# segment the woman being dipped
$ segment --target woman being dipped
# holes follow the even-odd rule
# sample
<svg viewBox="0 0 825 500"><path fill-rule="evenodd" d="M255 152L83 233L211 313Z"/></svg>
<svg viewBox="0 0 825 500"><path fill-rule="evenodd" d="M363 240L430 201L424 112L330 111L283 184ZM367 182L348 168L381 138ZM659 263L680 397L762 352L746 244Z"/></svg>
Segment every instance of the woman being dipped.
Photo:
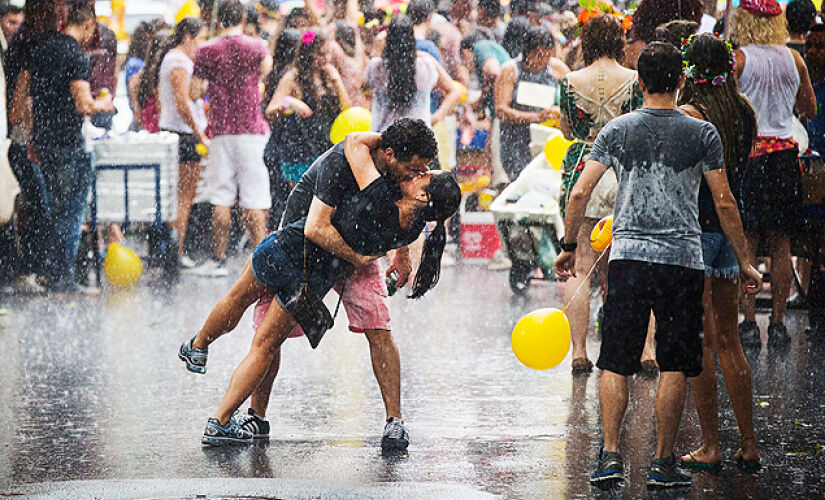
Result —
<svg viewBox="0 0 825 500"><path fill-rule="evenodd" d="M561 129L567 140L577 140L568 150L562 164L562 183L560 201L561 214L564 215L569 194L578 179L592 148L593 142L601 129L612 119L642 106L643 100L636 72L621 66L625 49L625 38L621 20L611 14L601 14L590 18L581 30L581 49L585 68L567 74L561 82ZM596 187L586 210L586 218L576 239L576 277L569 278L565 286L565 301L569 303L567 310L571 325L573 360L572 369L574 374L585 374L592 372L593 364L587 357L586 338L590 320L589 271L600 256L590 247L590 233L600 219L612 213L615 200L617 179L610 170ZM607 256L600 260L597 268L603 291L607 285ZM649 334L643 358L649 362L653 357L652 338ZM573 296L584 280L583 292Z"/></svg>
<svg viewBox="0 0 825 500"><path fill-rule="evenodd" d="M177 220L179 265L186 269L192 268L196 265L184 252L184 244L188 223L189 215L196 192L201 170L201 157L196 147L200 143L208 147L209 141L205 133L207 123L202 102L194 103L190 97L190 83L194 65L193 60L198 49L206 39L207 30L200 18L186 17L178 23L167 44L166 51L159 54L160 65L158 75L158 85L157 94L160 111L158 125L161 130L175 133L179 136L178 157Z"/></svg>
<svg viewBox="0 0 825 500"><path fill-rule="evenodd" d="M760 462L753 422L751 373L737 333L739 294L738 265L732 249L723 232L708 185L703 178L699 193L699 213L705 269L704 306L703 369L700 375L689 380L702 430L703 443L701 448L681 458L681 466L697 469L721 470L721 455L719 439L716 358L717 354L741 436L741 447L735 457L738 465L756 467ZM680 95L680 109L692 117L710 122L715 126L722 140L727 177L734 195L741 206L741 175L748 168L749 155L757 132L756 116L748 100L739 90L735 74L732 50L728 42L707 34L690 36L683 51L687 77L684 88Z"/></svg>
<svg viewBox="0 0 825 500"><path fill-rule="evenodd" d="M371 161L347 162L360 191L339 205L331 222L355 254L348 260L334 256L313 242L312 217L321 201L313 201L308 217L287 226L269 236L259 245L232 290L216 305L197 337L210 342L234 328L248 306L266 294L276 296L256 332L251 351L234 372L226 395L214 418L209 418L202 443L216 445L251 441L252 435L241 428L231 415L263 381L281 345L294 329L297 318L306 317L306 303L298 299L301 283L306 282L317 297L323 298L340 278L357 264L366 263L389 250L402 247L417 239L427 220L436 222L435 228L426 239L421 264L415 278L411 298L419 298L437 283L440 270L440 261L446 239L444 223L455 211L460 200L460 191L453 175L443 172L432 172L400 182L397 187L387 176L380 176ZM340 154L342 144L331 150L323 156ZM408 158L397 162L416 161Z"/></svg>
<svg viewBox="0 0 825 500"><path fill-rule="evenodd" d="M327 39L322 33L310 30L303 33L297 46L293 67L284 74L265 110L266 119L273 121L281 121L281 175L293 187L316 158L326 151L331 145L329 137L332 124L340 112L350 107L351 102L339 73L328 61Z"/></svg>

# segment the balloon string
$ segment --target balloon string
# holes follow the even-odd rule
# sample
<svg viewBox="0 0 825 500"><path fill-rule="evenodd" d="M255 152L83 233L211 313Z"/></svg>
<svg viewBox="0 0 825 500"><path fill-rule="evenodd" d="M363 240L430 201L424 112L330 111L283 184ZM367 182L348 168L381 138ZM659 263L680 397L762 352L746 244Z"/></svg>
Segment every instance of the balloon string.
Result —
<svg viewBox="0 0 825 500"><path fill-rule="evenodd" d="M566 313L567 309L570 304L576 297L579 293L582 287L587 281L590 276L591 275L602 258L607 252L610 247L608 244L608 247L603 250L586 275L574 293L562 309L562 314Z"/></svg>

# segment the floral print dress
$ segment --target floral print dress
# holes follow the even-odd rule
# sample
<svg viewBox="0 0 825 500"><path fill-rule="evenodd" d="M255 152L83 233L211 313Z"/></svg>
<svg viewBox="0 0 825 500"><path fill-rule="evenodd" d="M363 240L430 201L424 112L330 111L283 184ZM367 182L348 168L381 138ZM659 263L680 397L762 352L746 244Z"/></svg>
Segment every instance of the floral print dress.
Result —
<svg viewBox="0 0 825 500"><path fill-rule="evenodd" d="M604 91L603 81L605 76L601 74L596 88L598 97L594 98L581 94L571 85L566 77L562 79L560 93L560 107L562 115L570 126L573 134L577 140L568 150L562 164L562 181L560 203L562 218L564 215L569 195L578 179L591 152L593 143L601 129L612 119L642 106L643 97L636 75L632 76L609 95Z"/></svg>

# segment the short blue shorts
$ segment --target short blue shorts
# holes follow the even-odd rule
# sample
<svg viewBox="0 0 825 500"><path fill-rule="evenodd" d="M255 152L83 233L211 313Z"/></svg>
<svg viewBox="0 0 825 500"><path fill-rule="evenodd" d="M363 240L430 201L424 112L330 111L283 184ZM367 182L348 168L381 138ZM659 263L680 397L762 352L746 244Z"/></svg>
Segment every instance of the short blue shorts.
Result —
<svg viewBox="0 0 825 500"><path fill-rule="evenodd" d="M291 260L278 240L281 231L276 231L263 240L256 248L252 257L252 272L256 280L273 291L275 300L287 312L295 318L296 311L292 311L287 305L297 295L304 280L303 269ZM310 288L319 298L323 298L332 288L334 283L317 276L309 275L308 280Z"/></svg>
<svg viewBox="0 0 825 500"><path fill-rule="evenodd" d="M730 279L734 279L738 278L739 272L738 262L731 246L723 233L702 232L701 237L705 270L705 276Z"/></svg>

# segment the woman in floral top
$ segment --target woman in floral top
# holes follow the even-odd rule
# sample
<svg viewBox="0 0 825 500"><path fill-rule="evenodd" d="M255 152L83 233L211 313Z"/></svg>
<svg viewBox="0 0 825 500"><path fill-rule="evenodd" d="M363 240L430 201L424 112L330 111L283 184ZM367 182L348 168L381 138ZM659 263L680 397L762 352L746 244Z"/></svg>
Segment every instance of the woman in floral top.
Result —
<svg viewBox="0 0 825 500"><path fill-rule="evenodd" d="M593 142L603 126L615 117L641 107L643 99L635 71L622 67L618 61L624 60L625 40L621 19L616 15L600 14L588 19L582 28L581 41L582 54L586 67L568 74L561 82L561 128L566 138L577 140L568 150L563 163L560 205L563 217L569 194L578 179L591 150ZM589 289L589 277L584 277L599 256L590 246L589 235L599 219L612 213L616 194L616 176L609 170L597 185L586 211L586 218L577 237L578 245L576 252L576 277L569 279L565 289L567 302L583 280L587 281L583 288ZM590 317L589 294L579 294L567 309L572 331L573 373L590 373L593 365L587 357L585 341ZM599 274L602 288L606 287L607 258L600 260ZM643 366L648 367L654 358L650 341L643 356Z"/></svg>

